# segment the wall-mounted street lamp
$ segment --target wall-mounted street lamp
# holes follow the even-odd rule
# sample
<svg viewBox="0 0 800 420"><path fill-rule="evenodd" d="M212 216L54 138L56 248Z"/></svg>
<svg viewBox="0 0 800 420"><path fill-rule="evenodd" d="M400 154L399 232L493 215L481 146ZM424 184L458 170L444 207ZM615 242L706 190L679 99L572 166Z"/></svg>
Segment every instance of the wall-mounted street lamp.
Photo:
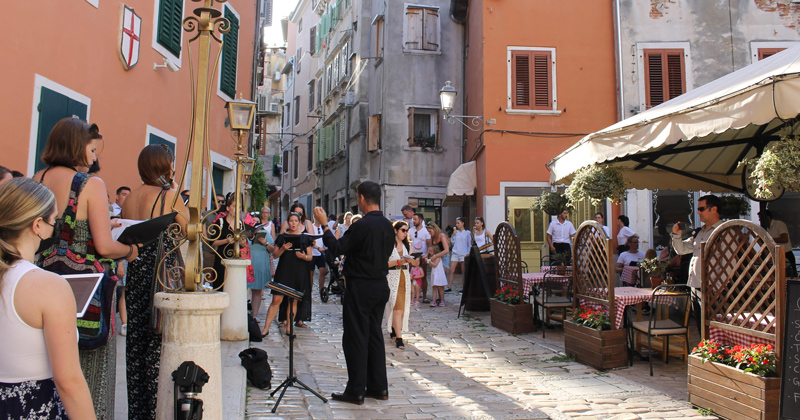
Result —
<svg viewBox="0 0 800 420"><path fill-rule="evenodd" d="M237 259L241 258L240 245L244 229L241 223L241 214L243 197L241 191L243 176L251 176L254 165L254 160L245 156L243 151L245 147L244 139L252 126L256 106L256 102L248 101L241 98L233 101L227 102L226 107L228 111L228 118L232 130L238 130L235 155L236 167L236 178L234 202L234 220L236 221L233 227L234 239L234 253L233 258Z"/></svg>
<svg viewBox="0 0 800 420"><path fill-rule="evenodd" d="M460 123L465 127L472 131L479 131L483 122L481 116L474 116L452 115L451 114L457 94L456 89L452 86L450 81L446 81L445 86L440 91L440 96L441 108L443 112L443 119L448 121L450 124L454 124L456 121ZM469 124L466 124L462 119L469 119Z"/></svg>

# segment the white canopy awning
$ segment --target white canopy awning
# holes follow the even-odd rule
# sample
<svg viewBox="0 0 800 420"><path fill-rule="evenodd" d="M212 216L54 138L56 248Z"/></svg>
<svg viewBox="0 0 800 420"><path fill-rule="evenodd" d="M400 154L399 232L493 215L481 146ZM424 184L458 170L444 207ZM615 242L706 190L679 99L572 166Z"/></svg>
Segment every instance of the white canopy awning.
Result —
<svg viewBox="0 0 800 420"><path fill-rule="evenodd" d="M472 161L461 164L452 174L448 182L446 193L446 198L443 204L445 206L451 206L460 205L464 196L469 196L474 195L477 184L476 167L476 163Z"/></svg>
<svg viewBox="0 0 800 420"><path fill-rule="evenodd" d="M800 112L800 45L774 55L686 93L674 99L585 137L547 164L551 174L551 183L569 182L578 169L597 163L607 163L622 169L631 188L649 188L714 191L742 191L742 170L737 163L745 158L756 156L769 142L777 140L785 120L797 117Z"/></svg>

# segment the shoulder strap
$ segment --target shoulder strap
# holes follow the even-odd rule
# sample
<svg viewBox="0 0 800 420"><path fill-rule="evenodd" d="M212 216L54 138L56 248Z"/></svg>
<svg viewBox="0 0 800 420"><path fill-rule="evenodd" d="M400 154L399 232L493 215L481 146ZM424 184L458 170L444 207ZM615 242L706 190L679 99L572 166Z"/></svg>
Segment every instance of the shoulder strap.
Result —
<svg viewBox="0 0 800 420"><path fill-rule="evenodd" d="M161 214L163 215L165 204L165 200L166 190L162 190L156 198L153 205L151 209L150 218L151 220L153 217L153 215L155 207L159 200L160 197L161 201Z"/></svg>
<svg viewBox="0 0 800 420"><path fill-rule="evenodd" d="M46 174L52 167L53 166L48 166L44 171L41 176L39 183L43 183Z"/></svg>

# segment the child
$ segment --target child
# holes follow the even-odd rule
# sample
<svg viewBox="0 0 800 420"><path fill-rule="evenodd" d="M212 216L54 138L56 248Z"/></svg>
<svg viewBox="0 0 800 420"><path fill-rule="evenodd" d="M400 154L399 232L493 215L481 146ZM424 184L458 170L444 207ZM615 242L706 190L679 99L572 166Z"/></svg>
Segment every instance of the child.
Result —
<svg viewBox="0 0 800 420"><path fill-rule="evenodd" d="M447 277L445 273L443 265L441 262L441 257L435 257L436 249L433 247L428 250L428 263L431 267L431 275L433 294L433 298L431 301L431 307L440 306L445 306L444 295L444 289L447 284ZM440 299L437 299L437 293L438 295Z"/></svg>
<svg viewBox="0 0 800 420"><path fill-rule="evenodd" d="M419 297L421 292L422 280L424 273L421 267L411 267L411 271L410 271L412 279L411 280L411 306L419 306Z"/></svg>

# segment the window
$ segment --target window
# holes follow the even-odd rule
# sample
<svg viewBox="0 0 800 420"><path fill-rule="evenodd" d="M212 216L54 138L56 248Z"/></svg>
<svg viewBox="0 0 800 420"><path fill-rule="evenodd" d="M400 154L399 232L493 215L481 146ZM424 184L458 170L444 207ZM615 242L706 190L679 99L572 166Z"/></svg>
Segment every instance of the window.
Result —
<svg viewBox="0 0 800 420"><path fill-rule="evenodd" d="M311 80L310 80L308 84L309 88L309 103L308 112L313 111L314 107L315 99L315 82L317 82L313 79Z"/></svg>
<svg viewBox="0 0 800 420"><path fill-rule="evenodd" d="M381 114L370 115L368 122L367 137L367 150L370 152L378 150L380 146L380 122Z"/></svg>
<svg viewBox="0 0 800 420"><path fill-rule="evenodd" d="M435 108L426 108L410 107L408 110L409 132L408 144L412 147L436 148L438 143L438 120L439 110Z"/></svg>
<svg viewBox="0 0 800 420"><path fill-rule="evenodd" d="M301 70L302 51L302 47L299 47L296 52L295 60L296 66L296 73L299 74Z"/></svg>
<svg viewBox="0 0 800 420"><path fill-rule="evenodd" d="M379 15L375 17L372 23L375 27L375 42L374 57L383 57L384 31L384 15Z"/></svg>
<svg viewBox="0 0 800 420"><path fill-rule="evenodd" d="M294 106L295 112L294 119L294 123L296 126L299 122L300 116L300 98L301 97L297 96L294 99Z"/></svg>
<svg viewBox="0 0 800 420"><path fill-rule="evenodd" d="M684 53L684 49L644 49L643 53L644 59L644 72L646 96L646 109L650 108L672 99L686 92Z"/></svg>
<svg viewBox="0 0 800 420"><path fill-rule="evenodd" d="M339 118L339 150L343 151L346 147L347 143L347 116L344 111Z"/></svg>
<svg viewBox="0 0 800 420"><path fill-rule="evenodd" d="M219 90L230 98L235 98L236 88L237 65L238 51L238 41L239 19L235 11L227 4L225 6L224 17L230 21L230 28L229 32L223 35L222 60L220 68L220 75Z"/></svg>
<svg viewBox="0 0 800 420"><path fill-rule="evenodd" d="M340 80L346 79L349 75L349 71L348 67L349 63L349 43L345 42L343 45L339 55L340 67L341 65L340 72Z"/></svg>
<svg viewBox="0 0 800 420"><path fill-rule="evenodd" d="M289 150L284 150L283 153L283 161L282 168L283 174L288 174L289 172Z"/></svg>
<svg viewBox="0 0 800 420"><path fill-rule="evenodd" d="M303 20L301 17L300 20L298 22L297 28L297 32L300 33L302 32L302 28Z"/></svg>
<svg viewBox="0 0 800 420"><path fill-rule="evenodd" d="M298 169L299 165L299 150L298 146L295 146L293 150L294 159L293 160L293 176L295 180L299 177L299 173Z"/></svg>
<svg viewBox="0 0 800 420"><path fill-rule="evenodd" d="M181 52L181 44L183 29L182 25L183 15L183 0L160 0L156 2L156 14L155 19L157 24L154 28L154 47L162 53L171 54L174 58L179 59Z"/></svg>
<svg viewBox="0 0 800 420"><path fill-rule="evenodd" d="M76 117L86 121L89 117L91 102L90 98L47 79L37 74L35 78L35 84L34 91L39 100L35 110L38 115L36 129L36 144L29 148L28 163L28 168L33 168L33 172L29 173L30 175L46 167L40 158L45 147L51 130L61 118Z"/></svg>
<svg viewBox="0 0 800 420"><path fill-rule="evenodd" d="M750 41L751 63L754 63L784 50L790 48L800 45L800 42L796 41Z"/></svg>
<svg viewBox="0 0 800 420"><path fill-rule="evenodd" d="M312 55L317 53L316 47L317 45L317 26L314 26L310 28L309 44L309 51Z"/></svg>
<svg viewBox="0 0 800 420"><path fill-rule="evenodd" d="M317 81L317 87L316 85L317 95L317 105L322 105L322 94L324 85L323 84L323 79L321 76Z"/></svg>
<svg viewBox="0 0 800 420"><path fill-rule="evenodd" d="M516 111L557 112L557 106L555 82L555 49L547 48L509 47L507 57L507 67L509 80L508 89L508 112Z"/></svg>
<svg viewBox="0 0 800 420"><path fill-rule="evenodd" d="M314 136L312 135L308 137L307 148L307 171L309 171L313 170L313 154Z"/></svg>
<svg viewBox="0 0 800 420"><path fill-rule="evenodd" d="M405 20L404 43L403 47L405 52L415 51L440 52L439 37L439 12L438 8L434 8L417 6L408 6L406 9Z"/></svg>
<svg viewBox="0 0 800 420"><path fill-rule="evenodd" d="M168 134L154 127L147 125L146 130L146 136L147 134L146 142L148 145L157 144L162 144L168 146L172 150L173 154L175 153L177 137Z"/></svg>
<svg viewBox="0 0 800 420"><path fill-rule="evenodd" d="M328 64L326 68L326 74L325 72L326 82L326 93L331 91L333 86L332 75L332 64Z"/></svg>
<svg viewBox="0 0 800 420"><path fill-rule="evenodd" d="M286 127L288 128L291 124L291 102L285 105L285 113L286 117L285 126Z"/></svg>
<svg viewBox="0 0 800 420"><path fill-rule="evenodd" d="M338 54L334 57L334 59L332 63L331 62L332 70L332 84L334 88L339 80L339 78L340 64L339 66L340 58Z"/></svg>

